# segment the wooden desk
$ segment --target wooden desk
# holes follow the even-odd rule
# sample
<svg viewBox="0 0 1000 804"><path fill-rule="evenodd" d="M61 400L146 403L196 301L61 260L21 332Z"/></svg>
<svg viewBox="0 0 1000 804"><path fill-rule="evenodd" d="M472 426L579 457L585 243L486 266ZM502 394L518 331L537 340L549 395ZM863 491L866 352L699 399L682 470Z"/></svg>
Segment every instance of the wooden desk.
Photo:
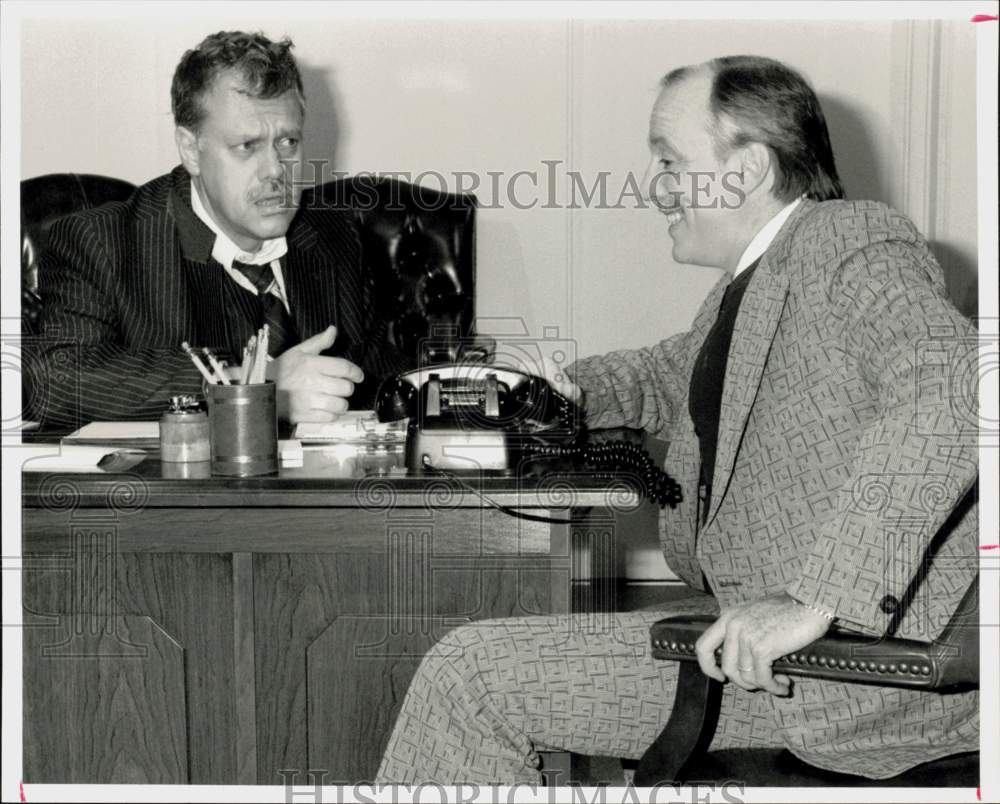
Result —
<svg viewBox="0 0 1000 804"><path fill-rule="evenodd" d="M613 509L631 510L639 501L627 486L582 474L547 474L539 478L483 477L468 482L491 500L529 512L573 518L572 526L519 520L488 506L471 489L444 479L404 476L395 455L339 449L306 453L306 465L268 478L226 479L164 465L154 456L121 474L23 474L24 728L24 781L39 783L181 783L282 784L286 775L313 769L324 784L372 779L419 657L454 625L484 618L565 612L571 609L574 544L598 543L613 550Z"/></svg>

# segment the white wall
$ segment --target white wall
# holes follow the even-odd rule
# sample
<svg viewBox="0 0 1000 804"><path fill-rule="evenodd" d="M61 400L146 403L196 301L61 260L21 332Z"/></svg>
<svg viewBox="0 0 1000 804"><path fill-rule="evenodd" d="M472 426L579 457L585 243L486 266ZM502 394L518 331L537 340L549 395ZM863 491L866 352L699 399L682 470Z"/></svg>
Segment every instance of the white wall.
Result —
<svg viewBox="0 0 1000 804"><path fill-rule="evenodd" d="M580 354L643 344L687 326L716 273L673 264L663 220L649 209L539 209L551 190L542 160L559 160L558 199L566 200L564 170L577 170L588 188L601 171L608 171L609 199L616 200L630 170L640 178L646 165L646 125L658 78L670 68L725 53L760 53L781 59L805 72L826 105L838 160L849 194L892 200L892 22L556 21L540 22L283 20L242 17L177 22L25 21L22 38L22 177L67 170L107 173L141 183L176 164L168 94L171 74L180 55L208 32L228 27L259 28L273 36L291 35L305 76L308 101L307 152L341 171L438 171L454 189L456 171L470 171L479 178L481 196L490 201L488 171L503 171L503 185L518 169L536 172L541 185L536 193L519 193L521 202L538 201L534 209L482 209L479 230L479 314L523 320L529 335L541 335L546 325L575 340ZM955 55L949 108L957 135L973 136L972 26L954 27L948 40ZM942 201L951 221L943 237L961 249L974 243L974 194L967 191L974 174L962 175ZM531 190L527 179L520 179L515 189ZM970 174L974 163L966 158L960 167Z"/></svg>
<svg viewBox="0 0 1000 804"><path fill-rule="evenodd" d="M565 170L578 170L588 188L602 170L613 202L631 170L641 179L647 161L646 128L659 77L673 67L735 52L774 56L799 69L811 80L825 106L841 173L849 195L890 201L907 212L921 193L936 198L934 210L911 210L946 249L958 295L974 294L975 269L974 44L972 26L890 22L620 21L481 22L448 20L399 22L275 19L242 16L194 21L28 21L22 32L22 178L58 171L102 172L140 182L169 170L176 163L169 106L169 79L180 55L212 30L237 27L293 37L307 87L307 153L342 171L435 171L449 177L461 170L477 175L483 202L511 200L492 198L487 172L535 171L541 180L537 194L521 194L520 201L544 203L550 192L567 201ZM517 209L508 204L479 211L477 306L481 317L495 317L494 330L539 337L551 326L579 355L647 344L687 327L717 271L674 265L662 218L649 209ZM930 115L917 133L934 157L926 169L940 179L916 192L902 178L917 175L898 156L914 157L900 118L900 85L912 95L932 93ZM906 65L922 59L937 65L938 72L922 83ZM558 160L561 172L554 189L547 184L544 160ZM662 574L655 560L642 558L639 574ZM648 530L639 539L655 557Z"/></svg>

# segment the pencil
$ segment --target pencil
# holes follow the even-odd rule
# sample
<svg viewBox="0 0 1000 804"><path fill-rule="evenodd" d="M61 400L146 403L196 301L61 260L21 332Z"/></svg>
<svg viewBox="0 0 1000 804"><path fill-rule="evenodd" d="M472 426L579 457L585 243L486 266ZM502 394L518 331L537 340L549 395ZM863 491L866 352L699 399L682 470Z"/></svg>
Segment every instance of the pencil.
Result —
<svg viewBox="0 0 1000 804"><path fill-rule="evenodd" d="M189 357L208 384L217 384L217 378L212 375L207 369L187 341L181 343L181 347Z"/></svg>
<svg viewBox="0 0 1000 804"><path fill-rule="evenodd" d="M259 360L257 382L262 384L266 379L266 362L269 346L269 325L265 323L262 328L261 349L261 354Z"/></svg>
<svg viewBox="0 0 1000 804"><path fill-rule="evenodd" d="M244 385L248 382L250 366L250 359L249 361L250 352L248 347L244 347L243 352L243 360L241 366L241 373L239 381L239 384Z"/></svg>
<svg viewBox="0 0 1000 804"><path fill-rule="evenodd" d="M248 345L248 358L246 370L246 379L244 384L249 384L253 382L253 373L256 360L257 348L257 336L255 335L250 338Z"/></svg>
<svg viewBox="0 0 1000 804"><path fill-rule="evenodd" d="M222 384L227 385L232 384L226 375L223 367L208 347L203 347L203 352L207 359L212 369L218 377Z"/></svg>

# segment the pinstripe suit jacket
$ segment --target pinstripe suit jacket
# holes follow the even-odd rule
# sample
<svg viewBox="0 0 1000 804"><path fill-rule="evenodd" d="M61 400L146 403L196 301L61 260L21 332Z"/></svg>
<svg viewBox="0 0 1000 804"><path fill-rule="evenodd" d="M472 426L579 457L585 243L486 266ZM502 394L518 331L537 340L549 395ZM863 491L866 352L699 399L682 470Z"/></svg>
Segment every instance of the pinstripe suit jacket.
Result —
<svg viewBox="0 0 1000 804"><path fill-rule="evenodd" d="M686 501L661 516L660 540L669 566L691 587L702 588L702 572L723 608L785 590L798 600L835 613L843 626L876 636L887 633L931 641L944 627L977 572L977 512L973 489L977 475L977 349L973 327L948 303L940 268L909 220L875 202L803 202L787 221L758 266L742 301L726 369L712 499L705 529L695 535L699 450L688 408L688 389L694 360L718 312L728 274L710 292L691 329L647 348L580 360L572 371L585 392L590 426L638 426L670 442L666 465L682 484ZM978 747L978 693L939 695L803 679L790 700L757 695L747 717L750 732L757 717L778 728L789 747L812 764L844 772L886 777L925 760Z"/></svg>
<svg viewBox="0 0 1000 804"><path fill-rule="evenodd" d="M38 276L44 306L40 319L39 360L46 382L37 401L44 427L66 428L91 420L146 419L159 417L172 394L201 392L201 377L178 346L185 340L198 347L208 345L224 356L237 357L258 325L253 297L231 281L210 255L215 236L194 214L190 206L190 178L181 166L138 188L130 199L68 216L54 224ZM359 241L349 212L310 207L308 190L287 234L288 253L281 263L291 312L303 340L335 323L339 334L329 354L346 357L362 367L367 377L351 399L352 408L367 405L377 379L402 369L401 359L385 338L384 326L375 321L368 285L361 266Z"/></svg>

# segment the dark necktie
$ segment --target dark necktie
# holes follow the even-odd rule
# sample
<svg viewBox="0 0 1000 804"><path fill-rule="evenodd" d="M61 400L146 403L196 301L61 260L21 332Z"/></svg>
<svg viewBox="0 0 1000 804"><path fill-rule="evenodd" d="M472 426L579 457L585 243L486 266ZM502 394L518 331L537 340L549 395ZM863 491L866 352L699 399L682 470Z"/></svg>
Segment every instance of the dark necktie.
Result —
<svg viewBox="0 0 1000 804"><path fill-rule="evenodd" d="M261 308L261 318L258 325L268 324L269 330L268 353L272 356L276 356L295 344L298 339L294 323L280 298L276 294L267 293L275 278L270 264L252 265L233 260L232 266L249 279L256 289Z"/></svg>

